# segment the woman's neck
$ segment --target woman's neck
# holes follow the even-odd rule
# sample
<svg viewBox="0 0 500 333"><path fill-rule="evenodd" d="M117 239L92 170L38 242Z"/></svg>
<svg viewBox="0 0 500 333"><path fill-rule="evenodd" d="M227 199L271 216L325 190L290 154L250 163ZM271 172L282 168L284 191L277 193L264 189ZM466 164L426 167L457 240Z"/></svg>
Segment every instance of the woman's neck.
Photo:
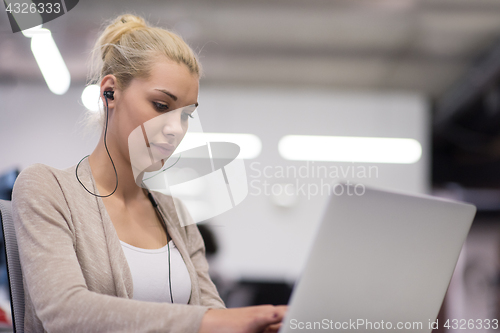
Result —
<svg viewBox="0 0 500 333"><path fill-rule="evenodd" d="M116 174L101 137L98 145L89 157L89 162L94 179L100 195L107 195L111 193L116 189L112 197L124 202L144 197L144 193L141 187L136 184L130 163L125 160L118 151L112 141L108 138L107 143L108 149L116 169ZM117 178L118 176L118 187L116 187Z"/></svg>

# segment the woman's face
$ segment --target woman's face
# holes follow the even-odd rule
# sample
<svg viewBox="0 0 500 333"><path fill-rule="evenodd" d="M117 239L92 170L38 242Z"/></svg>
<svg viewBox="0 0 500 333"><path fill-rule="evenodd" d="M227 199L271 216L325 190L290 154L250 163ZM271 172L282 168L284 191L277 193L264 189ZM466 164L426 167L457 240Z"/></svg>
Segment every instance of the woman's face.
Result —
<svg viewBox="0 0 500 333"><path fill-rule="evenodd" d="M114 101L113 127L112 132L119 141L119 150L139 172L159 170L167 159L172 154L183 138L188 128L188 118L195 108L182 108L197 103L199 84L199 77L190 73L186 65L167 60L160 60L152 66L149 78L134 78L124 91L115 90Z"/></svg>

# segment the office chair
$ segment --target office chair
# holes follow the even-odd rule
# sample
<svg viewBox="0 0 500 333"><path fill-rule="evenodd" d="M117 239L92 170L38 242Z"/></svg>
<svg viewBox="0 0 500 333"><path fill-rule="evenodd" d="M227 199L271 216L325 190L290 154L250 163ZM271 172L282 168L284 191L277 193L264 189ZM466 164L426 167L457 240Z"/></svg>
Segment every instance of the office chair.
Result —
<svg viewBox="0 0 500 333"><path fill-rule="evenodd" d="M0 221L3 227L3 234L6 252L8 277L10 289L11 303L12 317L14 332L24 332L24 313L25 309L24 302L24 294L23 279L20 262L17 243L11 210L11 201L0 200Z"/></svg>

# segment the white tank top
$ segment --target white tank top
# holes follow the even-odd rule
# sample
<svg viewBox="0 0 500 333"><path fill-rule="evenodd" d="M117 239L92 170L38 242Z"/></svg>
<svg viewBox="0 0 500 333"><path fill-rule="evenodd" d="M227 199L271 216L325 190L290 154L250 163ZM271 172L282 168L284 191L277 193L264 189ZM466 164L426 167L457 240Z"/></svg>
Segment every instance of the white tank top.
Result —
<svg viewBox="0 0 500 333"><path fill-rule="evenodd" d="M136 247L121 241L120 242L132 274L133 282L133 299L147 301L171 303L169 283L168 250L168 246L170 247L171 285L174 303L187 304L189 300L191 292L191 280L186 266L179 251L172 241L167 245L159 249L145 249Z"/></svg>

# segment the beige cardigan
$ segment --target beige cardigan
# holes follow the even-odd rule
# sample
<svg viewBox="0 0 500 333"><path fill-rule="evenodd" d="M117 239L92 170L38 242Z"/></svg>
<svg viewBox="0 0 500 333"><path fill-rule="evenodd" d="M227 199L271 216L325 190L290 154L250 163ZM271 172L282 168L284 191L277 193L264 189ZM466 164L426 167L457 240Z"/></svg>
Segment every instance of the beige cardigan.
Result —
<svg viewBox="0 0 500 333"><path fill-rule="evenodd" d="M196 225L189 223L190 216L186 209L178 218L171 197L156 192L152 192L159 205L160 211L166 221L168 231L183 257L189 272L192 284L191 297L188 305L138 301L131 299L133 294L132 276L112 222L101 199L90 194L78 183L75 174L75 167L60 170L40 164L35 164L22 171L15 184L13 194L13 215L18 241L25 288L25 332L172 332L193 333L198 332L202 317L208 308L225 308L209 276L203 241ZM86 158L78 169L79 179L93 194L98 192ZM186 219L188 227L181 227L178 219Z"/></svg>

